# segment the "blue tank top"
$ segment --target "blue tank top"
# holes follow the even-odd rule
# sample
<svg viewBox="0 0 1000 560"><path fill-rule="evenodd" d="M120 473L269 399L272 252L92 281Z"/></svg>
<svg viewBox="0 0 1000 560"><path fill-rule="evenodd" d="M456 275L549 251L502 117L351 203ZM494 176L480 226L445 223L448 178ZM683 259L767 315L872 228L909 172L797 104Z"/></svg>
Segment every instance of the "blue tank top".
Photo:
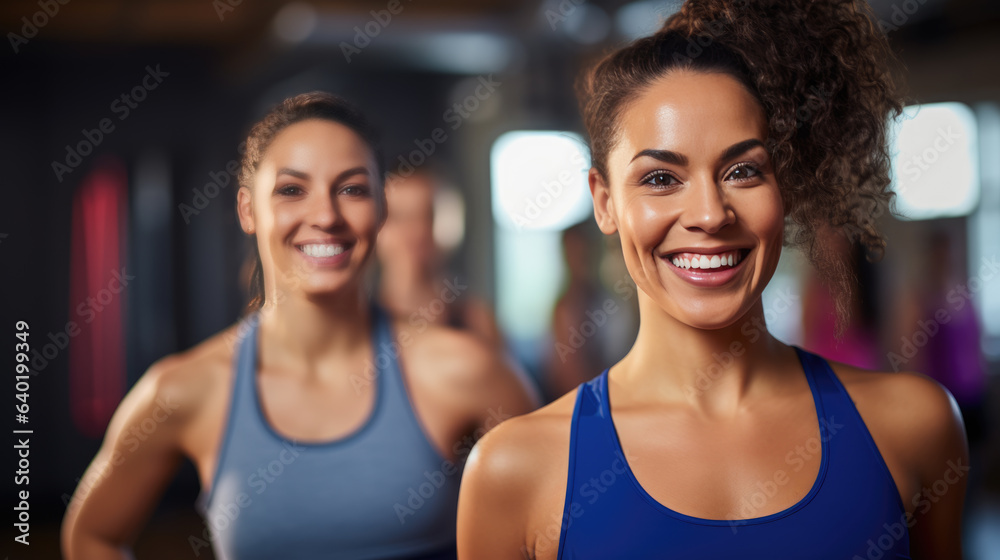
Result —
<svg viewBox="0 0 1000 560"><path fill-rule="evenodd" d="M772 515L753 517L752 511L765 505L767 494L776 490L776 481L761 481L758 492L746 499L746 519L714 520L691 517L667 508L652 498L640 485L628 465L612 421L608 396L607 371L579 388L571 428L568 480L558 552L559 560L623 558L697 559L702 560L727 559L909 559L909 535L902 501L892 477L853 402L824 359L796 347L813 395L820 427L820 441L806 442L800 455L791 454L785 458L791 473L807 453L822 453L819 473L809 493L792 507Z"/></svg>
<svg viewBox="0 0 1000 560"><path fill-rule="evenodd" d="M412 408L398 364L398 346L392 339L388 317L376 307L373 314L374 375L359 376L359 382L375 383L375 406L364 425L348 436L333 441L316 443L289 440L276 432L264 416L257 390L256 376L258 316L249 316L238 331L245 334L235 354L235 378L230 409L211 489L199 498L199 506L211 531L213 548L219 560L292 559L367 559L398 558L431 560L456 558L455 529L460 468L444 458L427 439Z"/></svg>

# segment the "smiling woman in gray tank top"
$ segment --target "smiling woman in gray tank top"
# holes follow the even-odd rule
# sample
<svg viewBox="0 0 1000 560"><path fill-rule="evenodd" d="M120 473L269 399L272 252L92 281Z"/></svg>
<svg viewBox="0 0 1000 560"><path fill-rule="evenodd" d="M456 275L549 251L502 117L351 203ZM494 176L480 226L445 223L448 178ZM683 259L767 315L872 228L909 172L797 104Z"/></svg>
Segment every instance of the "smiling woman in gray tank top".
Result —
<svg viewBox="0 0 1000 560"><path fill-rule="evenodd" d="M505 418L528 411L535 404L526 385L495 353L472 336L452 329L394 321L364 296L363 280L386 210L379 139L365 118L347 103L329 94L311 93L289 98L252 128L243 162L237 204L241 228L254 238L257 253L251 281L253 298L243 321L184 352L164 358L150 368L120 404L101 448L78 487L63 523L63 552L69 560L124 558L183 459L193 461L203 486L198 505L205 517L205 532L187 539L195 554L211 546L218 558L438 559L455 557L455 512L461 468L474 440ZM131 432L152 417L157 427L140 442Z"/></svg>

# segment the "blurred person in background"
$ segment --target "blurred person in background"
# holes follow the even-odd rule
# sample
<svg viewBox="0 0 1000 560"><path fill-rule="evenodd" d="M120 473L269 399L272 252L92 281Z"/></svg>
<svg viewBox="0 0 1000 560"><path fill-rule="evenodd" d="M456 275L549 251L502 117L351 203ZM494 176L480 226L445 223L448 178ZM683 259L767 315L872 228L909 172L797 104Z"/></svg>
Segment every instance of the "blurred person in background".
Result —
<svg viewBox="0 0 1000 560"><path fill-rule="evenodd" d="M836 288L841 320L846 320L852 280L816 232L823 228L839 229L874 253L885 248L875 220L890 198L887 126L903 109L888 64L894 57L867 4L860 0L738 2L719 0L689 0L656 34L636 40L604 57L582 81L581 102L592 151L590 182L597 222L604 234L619 234L627 269L639 289L640 332L630 352L607 371L544 408L505 423L477 443L464 475L459 507L458 548L462 559L715 558L962 558L961 515L968 475L968 452L960 416L948 391L918 373L869 372L784 344L767 332L761 294L775 271L787 232Z"/></svg>
<svg viewBox="0 0 1000 560"><path fill-rule="evenodd" d="M634 336L633 287L616 282L611 293L600 281L599 262L608 256L593 248L601 242L589 233L594 227L593 222L582 222L565 230L561 236L565 266L565 288L553 308L552 327L553 342L549 351L546 371L545 388L550 401L576 388L579 384L587 381L621 357L628 348L631 338L621 348L622 332Z"/></svg>
<svg viewBox="0 0 1000 560"><path fill-rule="evenodd" d="M447 275L444 270L446 255L435 239L435 199L440 179L424 167L406 176L394 175L385 183L389 212L388 218L379 235L376 253L380 267L378 298L381 305L394 316L409 323L411 327L420 329L430 325L439 325L467 331L477 336L493 348L503 349L503 339L493 311L487 303L470 294L460 277Z"/></svg>
<svg viewBox="0 0 1000 560"><path fill-rule="evenodd" d="M252 128L243 162L236 205L242 230L255 239L256 260L252 278L252 299L246 319L189 350L165 358L151 366L117 408L102 446L72 498L63 525L63 552L69 560L96 560L131 557L129 550L184 458L194 462L202 487L201 505L216 556L221 559L326 558L455 558L454 530L459 474L473 440L509 416L529 411L534 404L523 383L486 344L465 333L435 326L418 331L393 320L366 297L362 284L386 210L380 140L364 116L338 97L316 92L285 99Z"/></svg>

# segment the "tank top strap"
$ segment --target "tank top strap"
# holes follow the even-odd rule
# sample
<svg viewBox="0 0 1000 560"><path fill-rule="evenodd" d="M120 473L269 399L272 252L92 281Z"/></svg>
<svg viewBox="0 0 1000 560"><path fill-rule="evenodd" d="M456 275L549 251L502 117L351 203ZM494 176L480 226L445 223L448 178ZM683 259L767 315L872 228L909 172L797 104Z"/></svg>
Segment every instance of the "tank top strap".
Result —
<svg viewBox="0 0 1000 560"><path fill-rule="evenodd" d="M582 473L584 481L595 464L602 464L607 462L606 458L613 453L614 446L608 437L615 438L606 397L608 369L605 369L602 373L589 381L579 385L571 422L567 481L557 555L560 559L564 557L564 548L567 541L567 533L573 522L574 515L581 506L576 490L581 485L576 481L577 473Z"/></svg>
<svg viewBox="0 0 1000 560"><path fill-rule="evenodd" d="M821 395L830 395L832 399L834 395L838 395L840 391L840 384L831 370L827 361L818 355L796 346L794 347L811 386L815 386Z"/></svg>
<svg viewBox="0 0 1000 560"><path fill-rule="evenodd" d="M403 423L419 426L419 421L412 407L407 388L400 364L400 355L408 338L396 337L392 327L392 318L384 309L373 303L371 307L373 357L373 363L366 364L366 376L370 378L373 372L377 380L380 393L377 397L379 404L373 422L396 424Z"/></svg>
<svg viewBox="0 0 1000 560"><path fill-rule="evenodd" d="M260 320L260 312L255 312L242 319L238 324L231 344L235 346L232 358L234 377L230 391L230 398L221 441L216 459L216 465L211 484L207 492L203 490L196 499L195 508L205 516L225 465L237 429L248 429L247 422L253 423L255 415L254 388L257 352L257 336ZM265 427L259 424L255 430L264 431Z"/></svg>
<svg viewBox="0 0 1000 560"><path fill-rule="evenodd" d="M902 511L906 511L893 477L864 420L850 395L826 359L814 353L795 347L811 384L818 393L817 406L822 408L820 416L820 428L821 438L828 439L831 453L839 462L845 455L857 458L864 456L870 465L891 491L892 501ZM870 371L867 375L881 375ZM840 437L841 433L850 435Z"/></svg>
<svg viewBox="0 0 1000 560"><path fill-rule="evenodd" d="M826 360L818 355L794 346L814 394L820 426L821 437L832 438L845 422L850 424L852 428L868 434L866 427L852 400Z"/></svg>

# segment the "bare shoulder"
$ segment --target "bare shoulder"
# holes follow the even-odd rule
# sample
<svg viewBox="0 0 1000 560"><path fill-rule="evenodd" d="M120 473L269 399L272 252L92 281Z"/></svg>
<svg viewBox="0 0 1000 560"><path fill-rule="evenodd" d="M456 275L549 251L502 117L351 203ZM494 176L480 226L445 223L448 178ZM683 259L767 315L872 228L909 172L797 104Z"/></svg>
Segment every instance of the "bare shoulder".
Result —
<svg viewBox="0 0 1000 560"><path fill-rule="evenodd" d="M831 362L832 367L860 411L880 415L885 415L898 420L901 428L923 430L947 425L959 419L957 407L951 394L940 383L920 373L904 371L900 372L870 371L844 364Z"/></svg>
<svg viewBox="0 0 1000 560"><path fill-rule="evenodd" d="M954 399L947 389L933 379L919 373L870 371L831 361L831 366L846 389L883 454L888 451L907 464L916 465L936 462L937 455L946 456L960 452L965 446L964 429L960 413Z"/></svg>
<svg viewBox="0 0 1000 560"><path fill-rule="evenodd" d="M172 424L185 423L197 417L199 413L225 394L231 380L233 351L239 340L234 325L187 350L166 356L153 363L130 391L132 398L123 402L123 406L129 406L129 401L158 407L169 412L169 420Z"/></svg>
<svg viewBox="0 0 1000 560"><path fill-rule="evenodd" d="M558 535L567 479L571 425L575 391L538 410L506 421L488 433L477 443L470 456L463 475L459 501L457 530L459 557L498 559L519 557L534 558L555 558L558 539L551 536Z"/></svg>
<svg viewBox="0 0 1000 560"><path fill-rule="evenodd" d="M401 320L396 320L393 327L395 341L401 349L401 353L408 356L411 362L419 365L432 362L436 377L447 379L454 382L474 382L494 372L499 356L497 352L473 334L445 326L423 324L418 327Z"/></svg>
<svg viewBox="0 0 1000 560"><path fill-rule="evenodd" d="M443 326L425 325L421 328L415 328L401 321L397 321L394 330L395 343L399 346L403 362L411 378L435 393L459 401L466 401L478 409L483 402L497 401L493 405L503 403L513 409L512 414L521 414L536 407L538 399L532 384L519 366L499 349L492 347L480 337L468 332Z"/></svg>
<svg viewBox="0 0 1000 560"><path fill-rule="evenodd" d="M549 486L561 475L564 482L556 485L561 495L565 486L565 479L568 463L571 423L577 391L572 391L557 400L533 412L509 419L488 433L477 443L469 457L465 475L471 483L504 489L518 495L520 500L528 500L537 493L538 488Z"/></svg>

